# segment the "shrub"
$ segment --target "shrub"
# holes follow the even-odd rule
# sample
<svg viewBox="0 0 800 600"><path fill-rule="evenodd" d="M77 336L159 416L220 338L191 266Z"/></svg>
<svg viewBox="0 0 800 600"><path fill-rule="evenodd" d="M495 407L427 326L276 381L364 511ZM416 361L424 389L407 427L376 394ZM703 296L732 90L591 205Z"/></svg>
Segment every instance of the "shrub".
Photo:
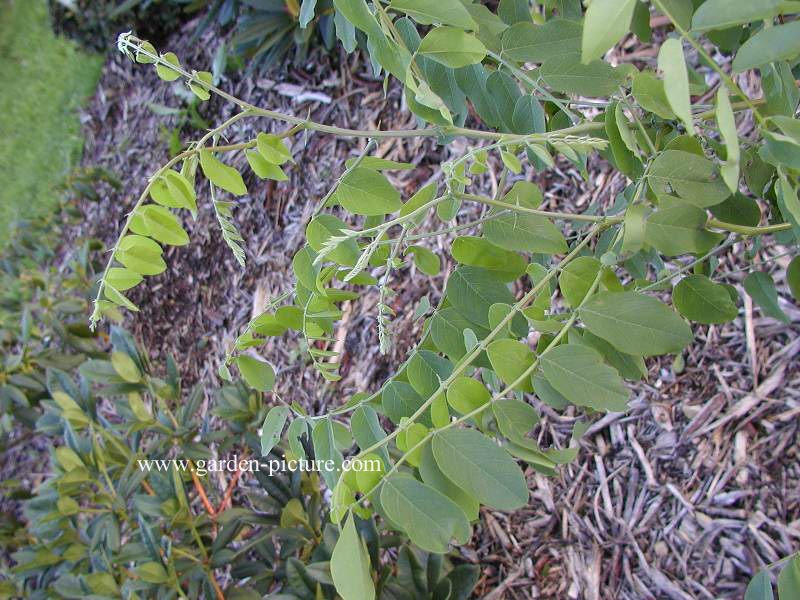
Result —
<svg viewBox="0 0 800 600"><path fill-rule="evenodd" d="M8 435L16 424L33 427L39 414L39 401L47 397L46 372L47 368L74 369L88 357L100 353L98 335L87 327L84 316L88 308L96 266L95 251L101 246L95 241L84 241L61 271L52 265L55 252L48 242L60 234L59 218L75 208L67 203L62 210L30 221L17 221L14 234L4 249L0 261L0 372L0 442Z"/></svg>
<svg viewBox="0 0 800 600"><path fill-rule="evenodd" d="M200 410L205 394L200 385L184 395L172 359L167 361L165 378L154 376L147 357L124 330L111 328L112 353L82 363L78 382L62 370L50 369L47 374L48 399L36 430L53 441L50 450L53 473L39 486L34 497L25 503L25 535L14 538L15 588L7 581L6 592L31 598L154 597L260 598L279 582L286 593L281 598L333 598L330 563L339 533L328 518L317 473L297 470L275 474L262 471L248 472L241 505L232 506L232 493L243 472L233 469L227 487L216 494L215 472L208 461L229 459L230 453L239 451L237 464L259 453L261 445L255 433L266 412L259 394L240 384L224 386L215 393L213 414L223 418L227 430L217 431L209 428L209 415ZM400 538L381 538L372 519L357 519L357 528L368 541L367 547L382 590L420 590L408 597L429 597L434 588L452 592L451 598L466 598L478 578L474 566L453 567L439 556L412 551ZM388 565L379 570L381 552L396 547L398 555L397 573ZM418 583L420 572L427 573L427 583ZM224 592L220 581L223 576L229 581Z"/></svg>
<svg viewBox="0 0 800 600"><path fill-rule="evenodd" d="M585 11L577 0L547 4L532 14L527 2L502 0L495 14L482 5L443 2L335 0L335 8L366 40L372 62L402 83L406 103L425 125L402 131L344 129L246 104L211 84L208 72L185 69L173 53L159 54L150 43L131 36L120 36L119 48L140 63L153 63L162 79L183 79L202 101L216 93L241 109L154 172L123 228L101 282L92 322L117 305L136 310L123 292L165 269L162 246L190 243L179 216L197 210L195 186L200 174L209 186L223 236L243 267L246 257L230 198L248 194L241 173L221 158L242 153L257 178L285 180L295 136L310 132L352 138L430 138L448 146L455 137L469 140L466 150L452 144L453 158L441 164L443 181L422 187L405 202L383 172L414 167L372 156L373 143L347 165L329 193L317 202L306 230L307 245L292 259L296 284L240 335L220 371L227 380L234 365L251 388L267 393L276 378L271 364L248 354L267 337L298 329L320 378L331 383L340 379L333 340L342 301L357 301L365 287L377 287L381 299L376 317L381 352L392 344L391 282L411 265L428 276L440 270L440 259L418 241L441 231L410 235L431 212L450 224L463 202L485 205L489 210L479 221L446 226L447 233L475 225L482 235L460 235L450 247L455 262L438 305L419 309L426 318L421 339L392 377L374 395L359 394L324 416L308 416L298 406L275 405L265 417L266 451L293 413L286 437L290 447L309 435L315 457L341 464L348 446L339 439L345 421L362 457L378 456L386 468L381 478L360 478L327 470L323 479L332 492L330 515L342 532L331 556L331 579L343 600L375 598L374 563L354 525L355 519L378 516L384 528L404 533L419 549L438 554L467 541L481 506L510 511L530 501L520 460L546 475L576 455L578 446L543 448L529 434L539 419L531 397L555 409L578 411L573 443L595 415L625 409L629 394L624 380L638 381L645 373L645 357L681 353L694 340L690 324L722 324L737 318L739 295L714 257L736 243L749 247L767 234L792 247L800 237L798 94L792 67L800 53L793 4L708 0L693 10L690 2L593 0ZM631 181L610 207L594 205L579 213L544 204L541 189L520 177L525 169L545 170L564 159L583 173L592 154L598 153ZM670 32L659 45L657 63L640 70L618 51L616 68L602 57L632 30L641 40L663 36L650 30L650 9L666 18ZM755 268L743 281L744 289L765 314L786 322L771 275ZM222 143L218 140L237 120L267 118L291 126L277 134L261 133L256 139ZM763 98L753 100L737 85L737 75L752 70L760 71ZM489 169L497 172L498 194L489 198L470 189ZM784 278L796 297L800 286L800 259L794 258ZM473 111L483 126L464 127ZM714 99L710 105L692 99L700 94ZM738 132L752 118L746 138ZM660 299L672 292L672 307Z"/></svg>

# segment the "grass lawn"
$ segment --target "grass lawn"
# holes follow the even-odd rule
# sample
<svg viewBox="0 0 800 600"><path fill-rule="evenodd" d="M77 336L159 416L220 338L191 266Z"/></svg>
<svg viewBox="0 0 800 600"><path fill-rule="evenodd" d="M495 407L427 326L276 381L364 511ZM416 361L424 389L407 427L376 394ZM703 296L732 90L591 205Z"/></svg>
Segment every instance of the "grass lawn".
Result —
<svg viewBox="0 0 800 600"><path fill-rule="evenodd" d="M54 189L80 157L82 146L77 108L93 93L102 65L102 57L83 52L71 41L55 36L50 27L46 0L0 0L0 118L0 244L2 250L15 219L33 217L47 212L57 203L58 195Z"/></svg>

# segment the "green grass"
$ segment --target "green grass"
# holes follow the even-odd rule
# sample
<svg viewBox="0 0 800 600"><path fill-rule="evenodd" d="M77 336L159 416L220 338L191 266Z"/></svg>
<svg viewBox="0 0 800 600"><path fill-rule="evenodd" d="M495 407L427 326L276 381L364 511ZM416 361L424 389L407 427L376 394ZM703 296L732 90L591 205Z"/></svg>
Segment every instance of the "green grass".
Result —
<svg viewBox="0 0 800 600"><path fill-rule="evenodd" d="M51 210L58 202L57 186L79 160L82 147L77 109L94 92L103 58L80 51L73 42L54 35L50 26L46 0L0 0L0 128L0 250L5 244L15 219L39 217Z"/></svg>

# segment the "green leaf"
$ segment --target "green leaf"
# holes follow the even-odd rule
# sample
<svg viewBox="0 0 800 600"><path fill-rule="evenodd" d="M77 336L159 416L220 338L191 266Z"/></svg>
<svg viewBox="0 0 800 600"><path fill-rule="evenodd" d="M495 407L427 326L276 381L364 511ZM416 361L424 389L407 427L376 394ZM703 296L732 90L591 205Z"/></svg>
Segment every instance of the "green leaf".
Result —
<svg viewBox="0 0 800 600"><path fill-rule="evenodd" d="M502 434L513 441L524 441L527 435L530 431L539 421L539 416L535 409L529 404L520 400L512 398L513 399L499 399L492 403L492 409L499 429Z"/></svg>
<svg viewBox="0 0 800 600"><path fill-rule="evenodd" d="M546 131L545 115L543 107L536 97L532 94L521 95L516 101L512 117L512 131L519 134L542 133Z"/></svg>
<svg viewBox="0 0 800 600"><path fill-rule="evenodd" d="M471 322L452 307L447 307L436 312L431 320L431 334L436 347L454 361L461 359L466 353L463 333L465 329L472 329L482 339L489 331L479 327Z"/></svg>
<svg viewBox="0 0 800 600"><path fill-rule="evenodd" d="M434 3L427 0L392 0L389 8L406 14L422 25L442 24L468 30L476 30L479 28L463 4L458 0L438 0Z"/></svg>
<svg viewBox="0 0 800 600"><path fill-rule="evenodd" d="M621 249L622 253L627 254L635 254L643 247L646 235L646 219L649 212L648 206L643 203L629 205L625 212L623 239Z"/></svg>
<svg viewBox="0 0 800 600"><path fill-rule="evenodd" d="M331 555L330 564L331 576L337 592L343 600L375 600L375 589L370 570L370 560L366 546L359 536L355 524L354 517L351 512L347 519Z"/></svg>
<svg viewBox="0 0 800 600"><path fill-rule="evenodd" d="M488 357L497 375L504 383L511 385L529 369L535 360L535 354L531 348L521 342L511 339L502 339L493 341L487 348ZM517 383L514 388L527 392L532 392L533 388L530 376Z"/></svg>
<svg viewBox="0 0 800 600"><path fill-rule="evenodd" d="M721 170L723 179L729 190L733 193L738 192L739 167L740 153L738 137L734 114L726 88L721 86L718 91L716 117L719 129L726 147L726 161Z"/></svg>
<svg viewBox="0 0 800 600"><path fill-rule="evenodd" d="M785 220L791 224L795 237L800 241L800 202L797 187L792 185L788 176L779 171L779 177L774 187L780 211Z"/></svg>
<svg viewBox="0 0 800 600"><path fill-rule="evenodd" d="M508 250L553 254L565 253L568 248L560 229L545 217L541 216L511 212L492 219L484 224L484 235L492 243ZM489 212L489 216L495 215L504 209L494 208Z"/></svg>
<svg viewBox="0 0 800 600"><path fill-rule="evenodd" d="M252 332L265 336L279 336L284 334L288 330L287 326L279 322L274 314L268 313L263 313L250 322L250 328Z"/></svg>
<svg viewBox="0 0 800 600"><path fill-rule="evenodd" d="M770 579L769 572L762 570L755 575L749 583L745 592L744 600L774 600L772 585Z"/></svg>
<svg viewBox="0 0 800 600"><path fill-rule="evenodd" d="M453 241L451 252L454 259L459 263L483 268L487 270L495 272L499 279L503 281L513 281L520 277L525 271L527 263L524 258L515 253L497 246L486 239L470 236L460 236Z"/></svg>
<svg viewBox="0 0 800 600"><path fill-rule="evenodd" d="M616 92L625 79L624 71L613 67L603 60L596 60L586 64L581 63L577 55L566 55L549 59L540 67L540 75L547 85L554 90L562 93L595 97L608 96Z"/></svg>
<svg viewBox="0 0 800 600"><path fill-rule="evenodd" d="M706 0L696 10L692 19L692 29L699 31L728 29L740 25L755 21L770 19L781 13L783 5L792 4L781 0L754 0L746 2L739 0Z"/></svg>
<svg viewBox="0 0 800 600"><path fill-rule="evenodd" d="M514 296L506 286L484 269L470 266L460 266L449 277L446 287L446 295L455 309L469 320L486 329L490 327L488 315L490 306L497 303L515 304Z"/></svg>
<svg viewBox="0 0 800 600"><path fill-rule="evenodd" d="M133 359L125 352L116 351L111 353L111 362L115 372L127 382L134 383L141 381L142 377L140 370Z"/></svg>
<svg viewBox="0 0 800 600"><path fill-rule="evenodd" d="M522 170L522 165L520 159L515 155L509 152L505 151L500 152L502 162L507 169L511 172L515 174L519 174Z"/></svg>
<svg viewBox="0 0 800 600"><path fill-rule="evenodd" d="M189 82L189 86L192 92L202 101L206 101L210 99L210 92L207 86L213 85L213 77L212 73L206 71L192 72L196 78L206 85L192 81Z"/></svg>
<svg viewBox="0 0 800 600"><path fill-rule="evenodd" d="M607 107L605 113L604 124L614 162L619 170L627 176L635 180L640 178L643 171L643 166L637 156L640 153L632 131L619 103L612 102Z"/></svg>
<svg viewBox="0 0 800 600"><path fill-rule="evenodd" d="M745 290L761 309L764 314L787 324L791 321L778 304L778 296L773 279L769 274L762 272L752 272L744 279L743 286Z"/></svg>
<svg viewBox="0 0 800 600"><path fill-rule="evenodd" d="M714 216L721 221L728 223L749 226L757 226L761 218L761 211L758 204L754 199L750 198L737 191L724 202L709 208Z"/></svg>
<svg viewBox="0 0 800 600"><path fill-rule="evenodd" d="M154 55L156 54L155 48L151 43L147 41L142 41L139 47L136 51L135 59L137 63L144 64L151 64L157 61L153 58L145 54L142 50Z"/></svg>
<svg viewBox="0 0 800 600"><path fill-rule="evenodd" d="M604 363L601 355L589 347L575 344L565 344L551 349L541 354L540 361L546 379L557 391L573 404L611 412L621 412L626 410L628 394L617 371Z"/></svg>
<svg viewBox="0 0 800 600"><path fill-rule="evenodd" d="M402 205L399 192L395 189L383 175L371 169L358 167L351 171L343 178L336 191L336 199L345 209L354 214L370 216L379 216L398 211Z"/></svg>
<svg viewBox="0 0 800 600"><path fill-rule="evenodd" d="M725 286L713 283L707 276L694 274L684 278L673 289L672 298L675 308L685 317L693 321L708 324L731 322L737 315L738 311Z"/></svg>
<svg viewBox="0 0 800 600"><path fill-rule="evenodd" d="M419 395L410 384L398 381L390 381L385 386L382 392L381 399L381 404L386 415L395 425L399 425L402 419L410 417L424 404L425 398ZM426 413L420 421L426 425L430 425L430 415Z"/></svg>
<svg viewBox="0 0 800 600"><path fill-rule="evenodd" d="M106 277L106 283L114 288L118 291L124 291L134 287L140 283L143 279L142 275L132 270L124 268L115 267L110 269Z"/></svg>
<svg viewBox="0 0 800 600"><path fill-rule="evenodd" d="M406 216L419 209L434 200L437 191L437 187L436 183L431 183L419 189L399 210L399 216ZM415 215L414 220L418 225L425 217L424 210L422 214Z"/></svg>
<svg viewBox="0 0 800 600"><path fill-rule="evenodd" d="M702 254L706 253L723 237L719 234L710 232L705 229L707 218L706 212L696 207L688 206L677 206L657 211L649 216L646 223L646 241L662 253L668 256L677 256L685 253Z"/></svg>
<svg viewBox="0 0 800 600"><path fill-rule="evenodd" d="M105 298L116 304L124 307L134 312L138 312L139 308L134 304L122 293L107 282L103 289L103 293Z"/></svg>
<svg viewBox="0 0 800 600"><path fill-rule="evenodd" d="M628 33L637 0L592 0L585 14L582 41L582 63L588 63L595 59L600 58L624 36Z"/></svg>
<svg viewBox="0 0 800 600"><path fill-rule="evenodd" d="M465 415L486 404L491 401L491 396L489 392L483 384L475 379L468 377L459 377L452 382L448 388L446 394L446 398L449 405L460 414Z"/></svg>
<svg viewBox="0 0 800 600"><path fill-rule="evenodd" d="M245 154L249 165L256 175L261 179L269 179L279 181L284 181L288 180L288 176L284 172L281 167L268 161L256 150L248 150Z"/></svg>
<svg viewBox="0 0 800 600"><path fill-rule="evenodd" d="M680 201L702 208L722 203L731 193L725 183L720 179L712 162L703 157L680 150L665 150L653 161L647 181L657 196Z"/></svg>
<svg viewBox="0 0 800 600"><path fill-rule="evenodd" d="M448 378L453 368L452 364L446 359L428 350L422 349L415 352L410 359L407 366L407 372L409 381L414 390L422 397L427 399L433 395L440 386L440 382Z"/></svg>
<svg viewBox="0 0 800 600"><path fill-rule="evenodd" d="M520 22L529 22L531 19L531 11L530 6L527 0L500 0L497 9L498 16L506 23L510 25Z"/></svg>
<svg viewBox="0 0 800 600"><path fill-rule="evenodd" d="M566 55L572 55L574 61L578 61L581 51L582 27L579 23L565 19L555 18L548 20L544 25L535 25L529 22L518 23L505 30L502 37L502 52L504 56L516 61L540 63L552 58L557 58Z"/></svg>
<svg viewBox="0 0 800 600"><path fill-rule="evenodd" d="M268 412L262 425L260 434L261 456L266 457L277 444L280 440L283 429L289 414L289 407L281 405L272 407Z"/></svg>
<svg viewBox="0 0 800 600"><path fill-rule="evenodd" d="M732 64L733 72L739 73L749 69L761 67L767 64L783 60L791 60L800 55L800 21L792 21L792 22L763 29L745 42L736 54Z"/></svg>
<svg viewBox="0 0 800 600"><path fill-rule="evenodd" d="M468 429L449 428L435 434L432 440L432 449L437 464L443 473L456 485L477 501L490 507L500 510L514 510L527 504L529 495L527 484L521 469L509 455L494 442L476 430Z"/></svg>
<svg viewBox="0 0 800 600"><path fill-rule="evenodd" d="M786 282L794 298L798 302L800 302L800 256L795 256L789 264L786 270Z"/></svg>
<svg viewBox="0 0 800 600"><path fill-rule="evenodd" d="M657 115L663 119L670 120L676 118L673 112L664 89L664 83L659 79L650 71L643 71L636 74L633 79L632 93L637 101L644 109Z"/></svg>
<svg viewBox="0 0 800 600"><path fill-rule="evenodd" d="M797 600L800 595L800 555L795 554L793 558L784 564L779 574L777 583L779 600Z"/></svg>
<svg viewBox="0 0 800 600"><path fill-rule="evenodd" d="M422 246L412 245L407 248L406 253L410 253L413 255L414 263L420 271L430 276L435 276L441 271L441 262L439 257L430 250Z"/></svg>
<svg viewBox="0 0 800 600"><path fill-rule="evenodd" d="M589 300L579 311L580 316L589 331L609 342L620 351L637 356L648 356L665 354L680 351L693 341L693 336L690 328L675 312L655 298L637 292L600 292Z"/></svg>
<svg viewBox="0 0 800 600"><path fill-rule="evenodd" d="M568 306L573 307L577 307L584 298L593 284L601 268L601 262L593 257L584 256L579 257L568 263L559 276L559 286L562 294Z"/></svg>
<svg viewBox="0 0 800 600"><path fill-rule="evenodd" d="M142 216L150 236L158 241L169 245L178 246L182 246L189 243L189 237L174 214L167 208L155 205L148 205L141 209Z"/></svg>
<svg viewBox="0 0 800 600"><path fill-rule="evenodd" d="M419 467L419 472L423 482L445 495L459 506L463 511L469 521L477 519L479 515L480 504L457 486L448 478L444 474L436 463L431 444L430 443L423 445Z"/></svg>
<svg viewBox="0 0 800 600"><path fill-rule="evenodd" d="M174 81L181 77L181 74L168 66L159 63L156 66L156 70L158 75L161 79L169 82ZM181 67L180 63L176 55L172 52L168 52L160 55L162 59L172 65L179 68Z"/></svg>
<svg viewBox="0 0 800 600"><path fill-rule="evenodd" d="M386 433L382 427L375 409L368 405L363 405L355 410L351 418L351 429L356 442L362 450L366 449L381 441L386 437ZM385 466L389 466L389 457L385 447L379 450Z"/></svg>
<svg viewBox="0 0 800 600"><path fill-rule="evenodd" d="M291 152L285 143L283 139L273 134L269 134L262 132L256 136L257 149L260 155L268 162L275 165L282 165L286 162L292 159Z"/></svg>
<svg viewBox="0 0 800 600"><path fill-rule="evenodd" d="M162 249L154 240L138 235L126 235L119 243L118 249L114 256L117 260L130 270L143 275L158 275L166 269L166 264L162 257Z"/></svg>
<svg viewBox="0 0 800 600"><path fill-rule="evenodd" d="M314 263L316 256L316 252L309 246L304 246L294 256L292 262L292 268L297 282L308 290L314 290L316 287L316 280L319 273L319 269Z"/></svg>
<svg viewBox="0 0 800 600"><path fill-rule="evenodd" d="M659 4L654 7L660 12L676 23L685 30L691 29L691 21L694 10L694 4L693 0L659 0Z"/></svg>
<svg viewBox="0 0 800 600"><path fill-rule="evenodd" d="M312 20L314 19L317 0L302 0L298 21L301 29L305 29Z"/></svg>
<svg viewBox="0 0 800 600"><path fill-rule="evenodd" d="M169 576L161 563L153 562L147 562L136 567L135 572L144 582L155 584L166 584L169 580Z"/></svg>
<svg viewBox="0 0 800 600"><path fill-rule="evenodd" d="M248 386L258 391L267 392L271 390L275 382L275 373L273 368L270 364L246 355L241 355L236 358L236 362L241 374Z"/></svg>
<svg viewBox="0 0 800 600"><path fill-rule="evenodd" d="M328 214L320 214L312 219L308 224L306 230L306 238L309 245L317 252L321 252L331 237L341 237L343 233L349 231L348 225L336 216ZM362 253L355 239L350 238L337 244L325 257L341 265L354 266Z"/></svg>
<svg viewBox="0 0 800 600"><path fill-rule="evenodd" d="M342 14L348 22L352 24L359 29L370 35L381 35L381 30L375 18L370 11L365 0L334 0L334 4L336 11Z"/></svg>
<svg viewBox="0 0 800 600"><path fill-rule="evenodd" d="M161 177L154 181L150 189L150 195L154 202L170 208L185 208L196 212L196 194L193 186L182 174L170 169Z"/></svg>
<svg viewBox="0 0 800 600"><path fill-rule="evenodd" d="M448 67L457 68L479 63L485 58L487 51L485 46L474 36L452 27L443 26L432 29L422 40L418 49L418 54L428 57Z"/></svg>
<svg viewBox="0 0 800 600"><path fill-rule="evenodd" d="M380 500L381 506L391 521L403 527L413 543L424 550L440 554L448 551L451 539L462 544L467 542L471 534L469 523L462 509L445 495L428 485L424 484L405 474L397 474L385 478L381 487Z"/></svg>
<svg viewBox="0 0 800 600"><path fill-rule="evenodd" d="M239 172L235 169L222 163L212 153L204 149L199 152L200 158L200 164L204 174L214 185L223 189L237 196L246 195L247 189Z"/></svg>
<svg viewBox="0 0 800 600"><path fill-rule="evenodd" d="M580 334L574 329L569 332L569 343L580 343L586 345L600 353L607 362L618 371L623 378L636 381L647 375L647 368L644 359L640 356L635 356L621 352L605 340L584 329ZM537 393L540 392L536 378L534 378L534 386Z"/></svg>
<svg viewBox="0 0 800 600"><path fill-rule="evenodd" d="M664 90L671 109L684 124L689 134L696 135L692 119L688 74L680 39L670 38L663 43L659 52L658 61L658 68L662 71L664 78Z"/></svg>
<svg viewBox="0 0 800 600"><path fill-rule="evenodd" d="M320 461L325 462L332 461L333 466L332 470L326 467L322 471L322 476L329 489L335 489L341 470L343 460L343 456L336 443L336 436L334 428L334 423L329 416L317 421L312 430L312 439L315 458Z"/></svg>

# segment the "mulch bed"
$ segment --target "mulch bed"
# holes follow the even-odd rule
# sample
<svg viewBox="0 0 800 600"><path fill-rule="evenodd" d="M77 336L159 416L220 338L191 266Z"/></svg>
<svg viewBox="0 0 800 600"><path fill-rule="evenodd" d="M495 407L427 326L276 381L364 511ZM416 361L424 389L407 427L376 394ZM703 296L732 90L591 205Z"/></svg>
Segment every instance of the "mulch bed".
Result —
<svg viewBox="0 0 800 600"><path fill-rule="evenodd" d="M741 318L725 326L700 327L680 373L667 359L652 360L647 380L632 387L631 411L600 418L583 437L581 456L552 479L530 474L531 502L526 508L507 515L484 510L471 544L457 553L483 567L477 598L698 599L740 597L747 580L758 568L790 553L800 545L800 465L797 442L800 407L798 308L784 304L794 323L788 327L761 315L748 301ZM169 271L142 284L131 296L142 310L126 322L160 365L168 352L176 356L186 383L212 385L219 362L243 325L270 299L291 287L290 257L300 246L311 208L366 141L335 139L314 134L293 144L296 167L289 169L290 181L276 184L246 179L251 194L234 209L235 219L246 240L248 268L240 271L221 236L206 192L200 192L198 221L186 223L192 244L168 252ZM95 236L109 247L149 175L168 158L165 129L177 126L179 117L155 115L148 104L182 107L182 100L146 66L137 66L117 53L108 60L96 97L85 114L85 165L111 169L125 184L119 192L102 186L102 201L85 204L86 220L71 237ZM387 356L378 355L375 319L377 292L370 291L356 304L348 305L337 335L342 343L344 380L334 387L323 384L291 336L272 341L259 351L281 368L277 393L317 414L345 401L352 392L377 389L418 340L420 323L412 320L414 305L427 293L434 305L442 292L445 274L430 279L405 270L392 279L398 315L393 324L394 346ZM226 76L220 85L235 95L257 105L346 127L412 128L416 120L403 108L399 87L390 84L387 94L363 61L314 51L306 63L278 65L270 72L254 77ZM548 203L564 211L596 201L609 203L626 183L599 159L592 159L588 184L568 162L535 179L542 184ZM433 175L441 151L429 141L381 144L379 155L414 162L420 168L395 176L406 196ZM540 405L543 417L540 434L545 444L567 445L574 417L570 411L561 416ZM171 46L185 64L201 70L211 63L215 43L186 45L178 35ZM228 131L230 141L252 139L259 130L282 130L286 125L261 120L242 121ZM234 108L215 99L201 107L201 114L215 125L231 115ZM723 271L747 264L739 243L721 258ZM427 243L446 258L450 238L444 236ZM756 260L764 260L784 250L776 245L762 247ZM460 221L479 217L477 207L464 207ZM182 127L183 142L203 133ZM735 284L747 273L739 272L728 281ZM497 182L485 180L485 193Z"/></svg>

